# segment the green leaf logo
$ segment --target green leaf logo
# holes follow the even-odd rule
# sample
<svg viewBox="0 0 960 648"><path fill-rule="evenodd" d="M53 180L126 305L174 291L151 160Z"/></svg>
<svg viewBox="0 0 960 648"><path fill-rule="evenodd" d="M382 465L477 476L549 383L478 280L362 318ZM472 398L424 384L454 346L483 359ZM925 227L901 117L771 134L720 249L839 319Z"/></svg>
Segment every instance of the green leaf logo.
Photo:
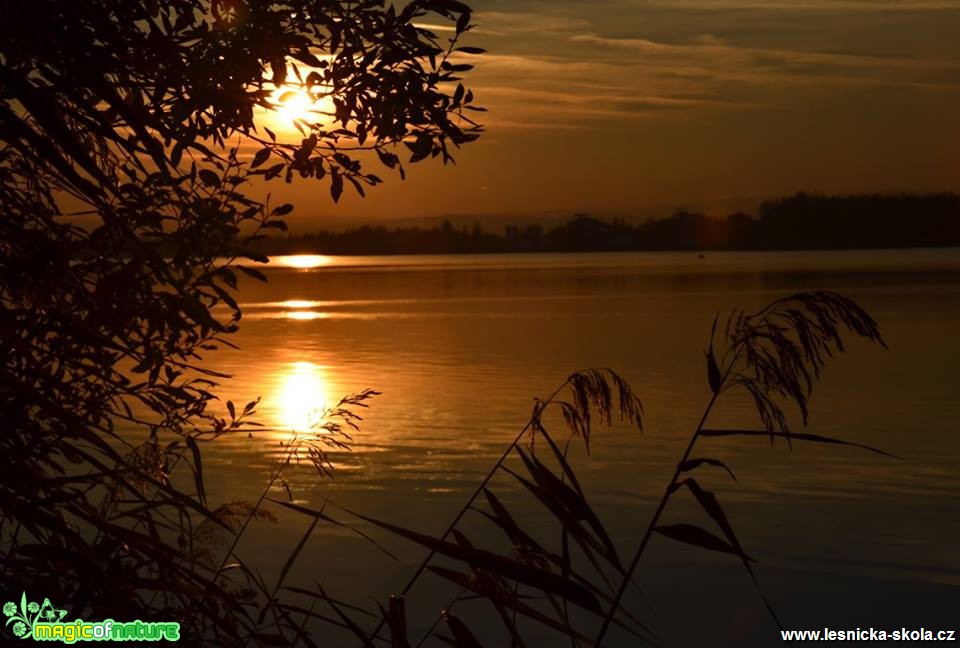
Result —
<svg viewBox="0 0 960 648"><path fill-rule="evenodd" d="M48 597L44 599L42 604L32 601L28 601L24 591L18 604L12 601L4 603L2 610L6 618L5 626L11 626L10 630L17 638L29 638L33 633L35 624L39 621L50 622L61 622L67 611L54 608Z"/></svg>

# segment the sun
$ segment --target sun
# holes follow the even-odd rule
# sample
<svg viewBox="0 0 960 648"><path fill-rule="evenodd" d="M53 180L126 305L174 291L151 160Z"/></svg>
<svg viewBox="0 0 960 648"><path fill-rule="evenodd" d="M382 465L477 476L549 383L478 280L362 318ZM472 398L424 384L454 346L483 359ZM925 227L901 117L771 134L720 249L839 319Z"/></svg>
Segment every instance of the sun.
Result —
<svg viewBox="0 0 960 648"><path fill-rule="evenodd" d="M306 121L310 121L312 117L311 110L313 102L310 96L305 91L297 89L288 89L280 88L275 94L274 104L276 112L280 115L290 120L301 119Z"/></svg>
<svg viewBox="0 0 960 648"><path fill-rule="evenodd" d="M331 123L333 119L334 107L331 99L327 96L312 94L302 87L291 85L283 85L275 90L268 98L270 108L264 111L260 120L266 127L278 133L292 133L299 132L294 123L304 122L306 126L316 124L322 126Z"/></svg>

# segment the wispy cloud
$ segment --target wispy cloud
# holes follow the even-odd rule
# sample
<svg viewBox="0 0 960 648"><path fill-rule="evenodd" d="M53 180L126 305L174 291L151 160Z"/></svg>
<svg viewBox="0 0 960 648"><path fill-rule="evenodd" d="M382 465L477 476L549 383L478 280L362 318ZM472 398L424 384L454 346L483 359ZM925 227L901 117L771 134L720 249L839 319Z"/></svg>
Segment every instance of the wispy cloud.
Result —
<svg viewBox="0 0 960 648"><path fill-rule="evenodd" d="M536 34L544 36L580 31L590 28L591 22L585 18L539 12L515 11L511 12L495 11L481 11L477 17L477 36L512 36L524 34Z"/></svg>
<svg viewBox="0 0 960 648"><path fill-rule="evenodd" d="M617 61L635 64L653 64L662 60L696 64L709 69L738 71L749 70L778 70L786 74L826 76L834 74L849 78L851 70L861 75L876 73L872 80L877 81L887 80L892 83L918 83L938 76L941 83L960 83L960 60L884 56L774 48L763 48L730 45L714 37L706 36L689 44L671 44L640 38L613 38L590 34L579 34L570 37L571 41L618 51ZM623 51L635 54L633 58L623 59Z"/></svg>
<svg viewBox="0 0 960 648"><path fill-rule="evenodd" d="M743 0L610 0L573 13L574 3L535 4L540 12L524 10L535 5L519 0L516 11L479 11L475 20L479 26L474 39L493 53L477 59L478 69L471 79L481 101L493 109L489 122L532 123L539 119L555 125L593 120L678 119L727 110L742 110L789 105L812 93L852 91L859 87L960 89L960 49L956 55L948 48L936 56L924 51L924 44L908 42L895 28L896 21L845 18L823 29L804 12L841 11L960 9L960 0L798 0L794 3L762 3ZM772 12L790 13L774 19L757 17ZM892 46L876 35L889 32ZM845 29L851 38L840 38ZM703 10L714 12L706 19Z"/></svg>

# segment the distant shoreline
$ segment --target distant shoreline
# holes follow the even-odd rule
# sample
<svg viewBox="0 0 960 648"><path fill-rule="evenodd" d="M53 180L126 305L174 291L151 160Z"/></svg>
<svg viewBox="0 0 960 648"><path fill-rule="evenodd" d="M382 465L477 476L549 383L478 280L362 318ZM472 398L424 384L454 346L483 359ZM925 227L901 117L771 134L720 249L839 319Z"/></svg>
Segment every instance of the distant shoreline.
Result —
<svg viewBox="0 0 960 648"><path fill-rule="evenodd" d="M800 193L793 196L763 203L756 216L737 211L720 220L700 214L679 209L670 217L631 224L621 219L603 220L579 213L564 223L547 229L541 225L506 226L502 233L488 232L478 222L471 227L456 227L447 220L435 228L366 226L340 232L323 231L310 234L266 237L253 242L251 249L267 255L308 254L359 256L364 255L613 252L801 251L887 249L947 248L960 246L960 195L953 193L924 194L829 196Z"/></svg>
<svg viewBox="0 0 960 648"><path fill-rule="evenodd" d="M507 251L419 252L398 251L394 252L367 252L343 253L308 250L292 252L270 252L269 257L292 256L363 257L398 256L485 256L508 255L555 255L559 256L583 254L687 254L707 258L712 253L735 253L792 252L800 253L809 252L863 252L943 250L943 251L956 250L960 253L960 244L956 245L930 246L905 246L846 248L798 248L782 249L778 248L756 249L712 249L708 250L690 249L639 249L633 250L621 249L538 251L511 250Z"/></svg>

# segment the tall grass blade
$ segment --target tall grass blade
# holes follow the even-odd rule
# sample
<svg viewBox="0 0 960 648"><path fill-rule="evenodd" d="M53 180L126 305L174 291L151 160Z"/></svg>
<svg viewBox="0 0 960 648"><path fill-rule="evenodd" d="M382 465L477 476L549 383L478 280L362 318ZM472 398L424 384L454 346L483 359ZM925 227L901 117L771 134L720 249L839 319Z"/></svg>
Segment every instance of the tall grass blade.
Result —
<svg viewBox="0 0 960 648"><path fill-rule="evenodd" d="M356 513L352 514L390 532L454 560L462 561L472 566L487 569L501 577L512 579L538 589L567 599L583 608L601 614L601 609L595 596L588 590L579 584L571 582L554 573L524 564L512 559L483 550L451 543L362 515Z"/></svg>
<svg viewBox="0 0 960 648"><path fill-rule="evenodd" d="M700 431L700 436L709 437L750 436L777 437L786 439L845 446L858 448L895 459L903 458L871 446L815 434L790 432L789 433L751 430L731 429L706 429Z"/></svg>
<svg viewBox="0 0 960 648"><path fill-rule="evenodd" d="M684 523L669 525L654 526L654 531L674 540L684 543L719 552L731 554L739 557L744 554L726 541L700 527Z"/></svg>
<svg viewBox="0 0 960 648"><path fill-rule="evenodd" d="M328 515L310 508L271 498L267 498L269 501L302 514L318 519L349 530L370 543L390 558L398 562L401 561L392 553L367 534L360 530L345 523L340 522Z"/></svg>

